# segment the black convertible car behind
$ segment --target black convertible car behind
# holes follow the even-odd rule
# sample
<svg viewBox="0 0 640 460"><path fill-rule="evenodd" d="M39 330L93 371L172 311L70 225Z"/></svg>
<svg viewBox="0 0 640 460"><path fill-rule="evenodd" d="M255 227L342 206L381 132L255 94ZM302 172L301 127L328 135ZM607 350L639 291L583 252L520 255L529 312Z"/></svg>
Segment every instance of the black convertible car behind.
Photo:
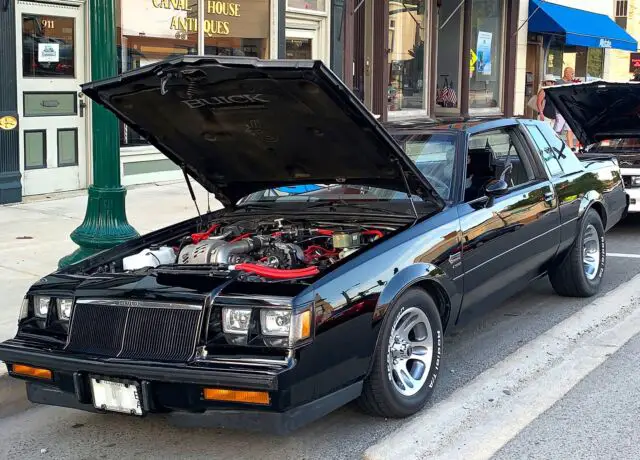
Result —
<svg viewBox="0 0 640 460"><path fill-rule="evenodd" d="M17 337L0 344L0 355L12 376L26 380L30 401L93 411L115 411L140 416L154 412L168 412L175 423L290 431L357 398L365 410L386 417L406 417L422 408L433 390L443 364L443 331L474 305L499 302L547 273L559 295L590 296L598 292L606 264L605 232L620 219L628 205L616 160L603 155L580 162L544 123L509 119L478 123L440 124L424 120L380 125L348 89L319 62L261 61L253 59L183 57L127 73L117 78L85 85L83 91L143 136L213 194L225 208L143 236L46 276L30 288L21 307Z"/></svg>

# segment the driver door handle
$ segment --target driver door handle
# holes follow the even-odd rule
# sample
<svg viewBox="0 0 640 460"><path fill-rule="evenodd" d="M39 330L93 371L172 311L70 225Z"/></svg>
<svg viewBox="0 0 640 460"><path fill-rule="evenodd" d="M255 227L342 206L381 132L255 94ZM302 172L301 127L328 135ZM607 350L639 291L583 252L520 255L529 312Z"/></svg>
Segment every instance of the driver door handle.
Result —
<svg viewBox="0 0 640 460"><path fill-rule="evenodd" d="M554 192L546 192L544 196L545 201L547 202L551 202L554 200L555 196Z"/></svg>

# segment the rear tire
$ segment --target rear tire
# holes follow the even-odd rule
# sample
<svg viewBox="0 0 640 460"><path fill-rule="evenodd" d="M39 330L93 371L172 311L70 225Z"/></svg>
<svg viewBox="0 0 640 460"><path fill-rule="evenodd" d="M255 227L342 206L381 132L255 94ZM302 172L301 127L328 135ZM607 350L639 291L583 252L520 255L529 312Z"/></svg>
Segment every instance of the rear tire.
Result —
<svg viewBox="0 0 640 460"><path fill-rule="evenodd" d="M439 372L442 354L443 330L438 309L433 299L423 289L411 288L401 295L390 309L380 331L380 336L373 357L374 363L370 374L365 380L362 394L358 401L363 410L374 415L391 418L400 418L409 416L422 409L432 394Z"/></svg>
<svg viewBox="0 0 640 460"><path fill-rule="evenodd" d="M554 289L560 296L575 297L591 297L599 292L606 264L606 243L604 227L598 213L590 208L582 220L580 231L573 245L560 263L549 271L549 278Z"/></svg>

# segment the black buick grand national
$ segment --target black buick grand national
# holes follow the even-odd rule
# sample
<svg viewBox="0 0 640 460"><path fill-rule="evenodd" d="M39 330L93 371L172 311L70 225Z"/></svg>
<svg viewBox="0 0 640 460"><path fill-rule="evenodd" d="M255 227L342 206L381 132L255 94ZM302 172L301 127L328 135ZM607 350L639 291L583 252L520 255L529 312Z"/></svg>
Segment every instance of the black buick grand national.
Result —
<svg viewBox="0 0 640 460"><path fill-rule="evenodd" d="M598 291L606 265L605 232L619 220L627 205L618 165L607 155L579 161L544 123L514 120L446 125L422 120L382 126L338 79L319 62L266 61L244 58L183 57L143 68L109 80L84 85L83 91L145 138L214 195L225 207L138 238L44 277L30 288L20 311L17 337L0 344L0 355L13 377L25 379L30 401L99 412L112 411L138 415L166 411L176 423L288 432L355 399L368 411L385 417L405 417L421 409L431 394L443 364L443 331L466 310L482 302L499 302L546 274L561 295L590 296Z"/></svg>

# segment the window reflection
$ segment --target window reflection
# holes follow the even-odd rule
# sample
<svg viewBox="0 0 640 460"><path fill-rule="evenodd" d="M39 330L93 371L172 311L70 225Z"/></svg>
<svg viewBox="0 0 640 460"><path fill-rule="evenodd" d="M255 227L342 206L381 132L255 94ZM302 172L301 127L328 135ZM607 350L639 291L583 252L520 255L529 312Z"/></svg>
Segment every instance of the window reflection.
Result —
<svg viewBox="0 0 640 460"><path fill-rule="evenodd" d="M205 5L205 54L210 55L245 56L263 58L268 58L269 32L269 19L270 15L269 0L244 0L240 3L211 0L206 0Z"/></svg>
<svg viewBox="0 0 640 460"><path fill-rule="evenodd" d="M438 29L437 76L436 83L437 81L436 104L437 108L456 108L460 105L458 96L460 89L460 57L462 46L461 42L462 32L462 9L458 1L453 2L443 2L439 12L440 23Z"/></svg>
<svg viewBox="0 0 640 460"><path fill-rule="evenodd" d="M286 58L289 59L301 60L312 59L312 40L310 39L286 38Z"/></svg>
<svg viewBox="0 0 640 460"><path fill-rule="evenodd" d="M389 73L388 102L390 111L397 111L405 109L424 109L425 28L427 13L426 6L426 0L414 0L409 2L392 0L389 3Z"/></svg>
<svg viewBox="0 0 640 460"><path fill-rule="evenodd" d="M22 37L23 77L70 78L75 76L74 59L74 34L75 24L73 18L63 17L22 14Z"/></svg>

